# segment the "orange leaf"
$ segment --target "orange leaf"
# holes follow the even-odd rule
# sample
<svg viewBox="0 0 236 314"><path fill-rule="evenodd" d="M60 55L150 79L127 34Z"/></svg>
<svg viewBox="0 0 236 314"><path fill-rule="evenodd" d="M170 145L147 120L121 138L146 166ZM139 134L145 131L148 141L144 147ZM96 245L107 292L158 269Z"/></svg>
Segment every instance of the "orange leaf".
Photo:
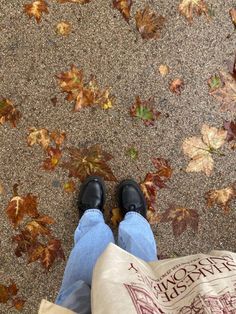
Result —
<svg viewBox="0 0 236 314"><path fill-rule="evenodd" d="M62 153L60 149L59 148L49 147L48 147L47 151L48 157L44 160L43 165L43 169L51 171L55 169L59 162L62 156Z"/></svg>
<svg viewBox="0 0 236 314"><path fill-rule="evenodd" d="M56 258L60 258L65 259L64 253L61 246L61 242L57 239L51 239L47 245L44 249L41 255L41 262L44 268L48 270L51 267L54 262Z"/></svg>
<svg viewBox="0 0 236 314"><path fill-rule="evenodd" d="M72 3L85 4L90 2L92 0L57 0L57 2L62 3Z"/></svg>
<svg viewBox="0 0 236 314"><path fill-rule="evenodd" d="M171 82L170 87L169 86L171 92L174 93L178 95L180 95L182 90L184 87L184 83L182 79L178 78L176 79L175 79Z"/></svg>
<svg viewBox="0 0 236 314"><path fill-rule="evenodd" d="M26 301L20 298L16 298L12 300L12 305L19 311L21 311L23 308Z"/></svg>
<svg viewBox="0 0 236 314"><path fill-rule="evenodd" d="M233 23L236 29L236 8L232 8L229 12L230 15Z"/></svg>
<svg viewBox="0 0 236 314"><path fill-rule="evenodd" d="M64 191L68 193L71 193L75 191L75 182L73 181L68 181L70 182L66 182L64 185Z"/></svg>
<svg viewBox="0 0 236 314"><path fill-rule="evenodd" d="M27 223L25 227L25 231L26 230L30 233L32 237L36 237L38 235L50 235L51 233L51 232L47 227L48 224L54 224L55 222L55 220L54 219L50 217L45 215L38 218Z"/></svg>
<svg viewBox="0 0 236 314"><path fill-rule="evenodd" d="M123 218L123 216L121 212L120 208L113 208L112 210L112 214L111 221L114 227L117 227L122 220Z"/></svg>
<svg viewBox="0 0 236 314"><path fill-rule="evenodd" d="M123 16L126 21L129 22L130 16L130 11L132 4L132 0L113 0L113 4L114 8L118 9Z"/></svg>
<svg viewBox="0 0 236 314"><path fill-rule="evenodd" d="M30 4L25 4L24 7L24 11L30 18L35 17L35 18L38 24L41 20L41 19L43 12L47 14L49 13L48 10L48 5L46 1L44 0L37 0Z"/></svg>
<svg viewBox="0 0 236 314"><path fill-rule="evenodd" d="M50 136L53 141L54 141L57 146L61 146L62 145L66 138L66 134L67 133L63 132L54 131L53 133L52 131Z"/></svg>
<svg viewBox="0 0 236 314"><path fill-rule="evenodd" d="M4 98L0 100L0 124L3 124L8 121L11 123L12 127L16 127L16 126L18 122L21 117L21 113L14 107L12 102L9 100Z"/></svg>
<svg viewBox="0 0 236 314"><path fill-rule="evenodd" d="M42 145L40 146L45 150L47 149L50 143L49 131L48 130L43 128L41 129L37 129L33 127L29 129L29 134L27 138L27 141L29 146L32 146L36 144Z"/></svg>
<svg viewBox="0 0 236 314"><path fill-rule="evenodd" d="M209 16L208 13L208 7L204 0L182 0L180 4L179 5L179 11L182 15L186 17L190 24L191 23L192 23L193 18L193 14L196 13L198 15L200 15L204 13L207 17Z"/></svg>
<svg viewBox="0 0 236 314"><path fill-rule="evenodd" d="M56 29L57 29L57 33L63 36L67 36L71 31L71 24L67 22L63 22L63 21L59 23L58 22Z"/></svg>

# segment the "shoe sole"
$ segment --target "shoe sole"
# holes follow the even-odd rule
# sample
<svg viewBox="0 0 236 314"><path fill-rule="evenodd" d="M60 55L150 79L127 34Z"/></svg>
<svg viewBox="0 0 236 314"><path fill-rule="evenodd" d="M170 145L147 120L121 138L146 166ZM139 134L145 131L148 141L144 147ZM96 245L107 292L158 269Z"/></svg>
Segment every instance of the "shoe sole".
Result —
<svg viewBox="0 0 236 314"><path fill-rule="evenodd" d="M121 200L121 191L123 187L127 185L131 185L135 187L138 190L142 200L145 207L147 213L147 203L143 193L141 189L139 184L135 181L131 179L127 179L125 180L124 180L118 185L116 193L119 207L119 208L124 211L126 210L122 207Z"/></svg>
<svg viewBox="0 0 236 314"><path fill-rule="evenodd" d="M81 185L80 190L79 197L78 195L78 200L80 200L82 195L84 191L85 186L90 182L95 180L98 181L102 188L103 192L103 196L102 209L104 209L104 207L106 199L106 190L105 183L103 178L98 176L90 176L86 178ZM78 201L78 206L80 205Z"/></svg>

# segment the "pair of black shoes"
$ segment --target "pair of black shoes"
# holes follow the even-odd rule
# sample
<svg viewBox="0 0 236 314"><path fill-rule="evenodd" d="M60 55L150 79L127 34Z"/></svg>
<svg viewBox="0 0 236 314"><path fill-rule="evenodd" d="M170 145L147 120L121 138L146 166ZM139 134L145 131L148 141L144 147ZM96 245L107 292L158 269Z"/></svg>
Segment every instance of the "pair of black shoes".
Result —
<svg viewBox="0 0 236 314"><path fill-rule="evenodd" d="M90 176L82 183L80 191L78 201L79 212L81 217L87 209L99 209L102 213L104 208L105 198L105 186L104 182L102 178L97 176ZM122 212L123 216L128 212L136 212L140 214L146 219L146 202L143 194L138 184L133 180L123 180L119 185L117 191L118 205Z"/></svg>

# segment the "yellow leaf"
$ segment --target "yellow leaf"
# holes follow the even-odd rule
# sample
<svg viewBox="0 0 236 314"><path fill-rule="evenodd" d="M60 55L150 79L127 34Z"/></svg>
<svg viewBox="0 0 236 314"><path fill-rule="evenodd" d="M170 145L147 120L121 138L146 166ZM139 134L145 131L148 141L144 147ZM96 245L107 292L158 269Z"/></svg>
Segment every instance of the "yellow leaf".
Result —
<svg viewBox="0 0 236 314"><path fill-rule="evenodd" d="M189 22L191 23L193 19L193 14L196 13L197 15L201 15L203 12L208 18L208 7L204 0L182 0L180 4L179 5L179 12L188 19Z"/></svg>
<svg viewBox="0 0 236 314"><path fill-rule="evenodd" d="M34 144L38 144L42 146L42 148L46 150L48 147L50 143L50 139L48 130L46 129L42 129L30 128L29 130L30 132L28 136L27 141L29 146L33 146Z"/></svg>
<svg viewBox="0 0 236 314"><path fill-rule="evenodd" d="M167 65L164 64L160 65L159 70L159 71L162 77L164 77L169 74L169 67Z"/></svg>
<svg viewBox="0 0 236 314"><path fill-rule="evenodd" d="M30 4L25 4L24 7L24 11L30 18L34 16L38 24L41 20L42 14L43 12L48 14L48 4L44 1L46 0L37 0Z"/></svg>
<svg viewBox="0 0 236 314"><path fill-rule="evenodd" d="M207 205L208 208L213 206L213 205L217 204L222 207L222 209L226 212L228 212L230 210L229 206L229 202L234 198L236 197L236 187L234 183L233 185L226 188L221 189L217 190L210 190L210 191L206 193Z"/></svg>
<svg viewBox="0 0 236 314"><path fill-rule="evenodd" d="M67 36L71 31L71 27L70 23L66 22L60 22L59 24L58 22L56 29L57 29L57 33L63 36Z"/></svg>
<svg viewBox="0 0 236 314"><path fill-rule="evenodd" d="M123 218L121 211L119 208L113 208L112 210L112 214L111 221L114 227L117 227L122 220Z"/></svg>

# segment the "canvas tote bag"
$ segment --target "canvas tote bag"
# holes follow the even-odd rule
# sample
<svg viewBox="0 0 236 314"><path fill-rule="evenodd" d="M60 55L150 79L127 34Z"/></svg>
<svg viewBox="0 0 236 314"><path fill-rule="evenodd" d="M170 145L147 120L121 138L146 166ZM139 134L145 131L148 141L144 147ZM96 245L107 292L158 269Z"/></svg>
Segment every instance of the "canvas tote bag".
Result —
<svg viewBox="0 0 236 314"><path fill-rule="evenodd" d="M169 314L173 313L186 314L199 313L197 314L209 313L219 314L236 314L236 254L225 251L213 251L208 254L200 254L148 263L141 260L126 252L113 244L110 244L98 261L94 269L92 287L92 313L97 314L158 314L162 313Z"/></svg>

